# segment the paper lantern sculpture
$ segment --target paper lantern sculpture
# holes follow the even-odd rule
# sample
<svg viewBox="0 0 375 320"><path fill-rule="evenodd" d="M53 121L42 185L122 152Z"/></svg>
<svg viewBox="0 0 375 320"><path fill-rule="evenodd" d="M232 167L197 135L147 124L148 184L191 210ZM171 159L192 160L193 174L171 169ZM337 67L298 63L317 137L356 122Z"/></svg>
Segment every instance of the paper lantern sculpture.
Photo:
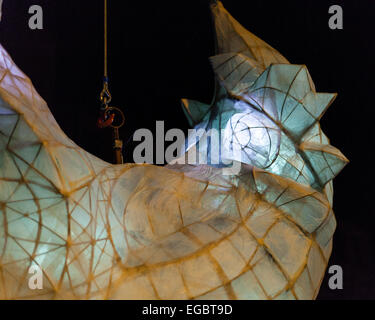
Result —
<svg viewBox="0 0 375 320"><path fill-rule="evenodd" d="M319 125L319 120L335 95L317 93L305 66L292 65L276 51L240 26L219 3L212 4L218 40L219 54L211 59L221 85L212 106L184 100L186 113L192 125L205 130L212 128L222 129L220 138L224 143L219 165L177 164L160 167L143 164L111 165L87 153L68 138L58 126L46 104L34 89L30 81L15 65L4 49L0 48L0 298L5 299L299 299L311 299L317 296L332 248L332 238L336 225L332 207L332 180L347 162L346 158L328 142ZM224 174L224 158L241 164L240 173ZM195 150L212 161L212 149L187 143L187 151Z"/></svg>

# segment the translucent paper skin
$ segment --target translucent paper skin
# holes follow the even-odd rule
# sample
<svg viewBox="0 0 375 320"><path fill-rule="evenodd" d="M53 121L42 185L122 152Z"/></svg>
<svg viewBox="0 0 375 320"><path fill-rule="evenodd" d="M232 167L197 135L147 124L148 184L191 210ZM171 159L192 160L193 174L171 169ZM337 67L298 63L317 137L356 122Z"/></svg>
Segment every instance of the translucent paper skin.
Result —
<svg viewBox="0 0 375 320"><path fill-rule="evenodd" d="M276 51L235 23L219 2L212 7L216 23L220 54L211 59L222 88L211 107L184 100L187 114L192 124L206 128L225 128L226 138L244 145L240 158L231 159L242 163L241 171L233 175L223 175L223 170L206 165L170 165L166 167L133 164L111 165L86 152L69 139L59 127L43 99L37 94L30 81L15 65L4 49L0 46L0 298L5 299L312 299L317 296L332 248L332 238L336 224L332 208L332 179L348 161L341 153L331 146L319 126L318 120L332 99L333 95L316 93L306 67L291 65ZM31 266L37 266L43 271L43 289L31 290L29 284ZM249 139L236 138L238 125L241 131L258 129L260 133L250 132ZM228 158L231 145L228 141Z"/></svg>

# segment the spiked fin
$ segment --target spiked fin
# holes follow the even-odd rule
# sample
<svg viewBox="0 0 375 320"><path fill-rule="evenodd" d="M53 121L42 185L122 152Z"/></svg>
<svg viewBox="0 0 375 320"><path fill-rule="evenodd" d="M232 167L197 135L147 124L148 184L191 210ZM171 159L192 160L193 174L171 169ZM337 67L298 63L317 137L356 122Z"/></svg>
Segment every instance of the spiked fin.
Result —
<svg viewBox="0 0 375 320"><path fill-rule="evenodd" d="M277 64L269 67L258 79L248 93L247 96L272 117L276 121L280 123L284 129L288 131L290 135L298 140L304 135L306 131L310 128L318 121L335 98L337 94L323 93L316 93L314 84L305 65Z"/></svg>
<svg viewBox="0 0 375 320"><path fill-rule="evenodd" d="M268 67L271 63L289 63L280 53L265 42L247 30L237 21L231 16L220 1L217 1L211 4L211 8L214 20L217 37L218 49L219 53L228 53L233 52L238 53L242 53L259 64L264 69Z"/></svg>

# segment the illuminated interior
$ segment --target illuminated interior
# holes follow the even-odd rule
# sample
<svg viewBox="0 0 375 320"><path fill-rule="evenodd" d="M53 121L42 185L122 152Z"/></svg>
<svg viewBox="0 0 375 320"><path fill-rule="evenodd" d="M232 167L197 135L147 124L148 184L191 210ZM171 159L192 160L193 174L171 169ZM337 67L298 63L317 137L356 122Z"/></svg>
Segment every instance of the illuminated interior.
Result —
<svg viewBox="0 0 375 320"><path fill-rule="evenodd" d="M136 164L114 165L105 162L86 152L67 137L57 124L44 100L38 95L31 82L16 66L4 49L0 48L0 298L5 299L313 299L317 296L331 251L336 222L332 207L333 195L332 180L347 163L347 159L330 144L318 123L336 94L317 93L306 67L290 64L280 53L246 30L218 2L212 4L218 44L218 55L210 59L219 82L217 94L211 106L184 99L184 109L192 127L223 130L226 150L222 157L242 163L241 172L224 176L222 168L205 165L176 164L165 167ZM43 289L30 290L29 283L31 265L40 268L43 274ZM230 150L240 147L241 153L235 154ZM207 154L207 148L198 151ZM196 146L191 144L186 151Z"/></svg>

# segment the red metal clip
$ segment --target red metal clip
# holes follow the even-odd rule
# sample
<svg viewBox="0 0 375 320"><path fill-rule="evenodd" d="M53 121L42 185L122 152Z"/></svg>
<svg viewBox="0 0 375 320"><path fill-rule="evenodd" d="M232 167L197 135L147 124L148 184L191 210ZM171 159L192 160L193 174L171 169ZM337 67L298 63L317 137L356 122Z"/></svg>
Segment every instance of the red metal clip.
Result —
<svg viewBox="0 0 375 320"><path fill-rule="evenodd" d="M109 115L108 116L107 112L102 112L101 116L98 118L97 125L100 128L105 128L111 126L114 121L115 115L114 113L113 113Z"/></svg>

